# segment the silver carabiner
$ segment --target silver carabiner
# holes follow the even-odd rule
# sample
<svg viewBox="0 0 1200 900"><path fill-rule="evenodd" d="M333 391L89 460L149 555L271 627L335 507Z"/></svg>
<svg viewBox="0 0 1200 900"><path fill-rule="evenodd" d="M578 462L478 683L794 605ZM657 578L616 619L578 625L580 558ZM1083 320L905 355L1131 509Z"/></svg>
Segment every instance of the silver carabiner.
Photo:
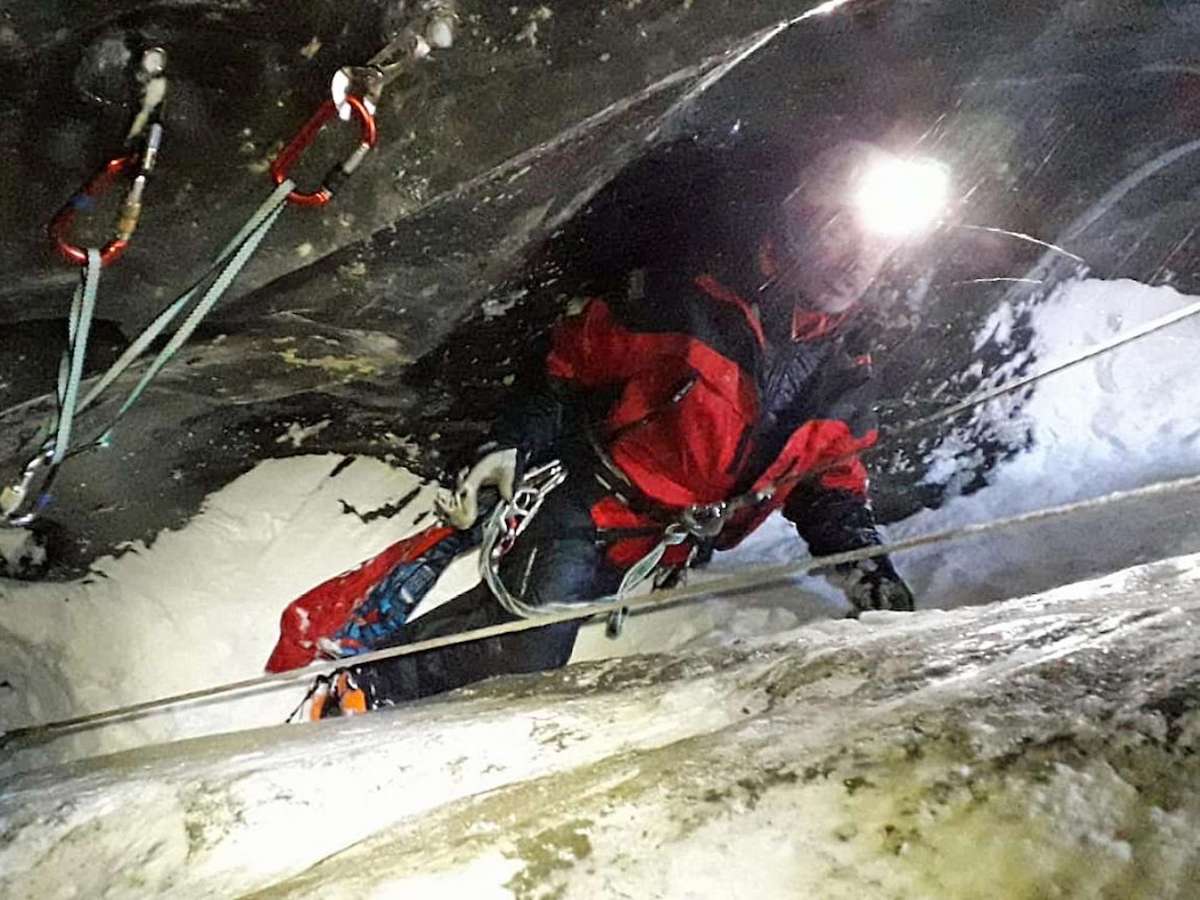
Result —
<svg viewBox="0 0 1200 900"><path fill-rule="evenodd" d="M370 113L374 115L381 101L382 93L387 84L400 75L408 66L425 58L430 52L430 45L419 35L406 30L386 45L365 64L360 66L346 65L337 70L331 79L330 94L342 121L350 121L352 111L346 101L347 95L354 95L360 98Z"/></svg>
<svg viewBox="0 0 1200 900"><path fill-rule="evenodd" d="M531 470L523 478L520 486L515 492L506 519L516 519L516 525L511 535L512 541L521 534L539 511L547 496L566 480L566 471L557 460Z"/></svg>
<svg viewBox="0 0 1200 900"><path fill-rule="evenodd" d="M17 527L22 527L31 523L35 516L34 510L23 515L17 515L31 493L30 488L40 469L49 465L53 457L53 448L44 450L29 460L24 469L20 480L0 491L0 519L4 524Z"/></svg>
<svg viewBox="0 0 1200 900"><path fill-rule="evenodd" d="M713 538L720 534L727 520L730 511L727 502L720 501L715 503L690 506L683 511L680 517L680 522L691 535L704 539Z"/></svg>
<svg viewBox="0 0 1200 900"><path fill-rule="evenodd" d="M548 495L565 481L567 474L561 464L556 460L530 470L525 474L514 493L513 499L501 506L500 522L503 529L495 544L496 559L508 552L539 511Z"/></svg>
<svg viewBox="0 0 1200 900"><path fill-rule="evenodd" d="M566 470L557 459L529 470L522 479L522 485L538 490L543 496L559 486L566 478Z"/></svg>
<svg viewBox="0 0 1200 900"><path fill-rule="evenodd" d="M344 66L332 76L330 87L331 98L337 109L339 118L343 121L349 122L353 112L347 100L348 95L359 97L370 114L374 116L380 103L384 84L384 74L378 67L371 65L366 66Z"/></svg>

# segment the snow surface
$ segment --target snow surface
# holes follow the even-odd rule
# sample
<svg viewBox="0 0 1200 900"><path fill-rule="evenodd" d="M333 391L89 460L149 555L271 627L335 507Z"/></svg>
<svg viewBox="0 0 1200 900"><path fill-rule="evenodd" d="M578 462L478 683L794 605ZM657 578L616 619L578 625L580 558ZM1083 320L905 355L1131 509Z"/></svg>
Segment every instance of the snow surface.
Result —
<svg viewBox="0 0 1200 900"><path fill-rule="evenodd" d="M134 703L258 675L276 638L279 613L291 599L423 525L435 490L408 472L373 460L314 454L267 461L213 496L187 526L96 564L94 576L69 584L0 582L0 729ZM1200 356L1200 323L1192 320L1048 380L1018 414L1034 426L1033 448L996 468L987 487L891 527L892 538L938 530L1200 471L1200 425L1191 395L1195 360ZM1200 547L1200 522L1191 504L1139 508L905 554L896 561L925 607L954 606L1022 594ZM845 601L820 578L799 578L794 585L735 600L713 600L634 619L618 642L604 638L599 624L584 629L575 660L737 641L847 611ZM0 774L157 741L281 722L303 691L293 686L220 704L197 705L57 740L51 745L0 759ZM1170 288L1091 280L1067 284L1032 312L1036 352L1047 363L1189 301ZM790 526L776 518L736 551L719 555L702 579L752 563L796 559L799 544ZM428 602L452 596L476 580L472 559L457 561ZM364 522L355 515L394 502L416 491L399 515ZM1001 333L1015 312L1001 308L983 332ZM1004 401L996 401L987 412L1003 421L1010 413Z"/></svg>

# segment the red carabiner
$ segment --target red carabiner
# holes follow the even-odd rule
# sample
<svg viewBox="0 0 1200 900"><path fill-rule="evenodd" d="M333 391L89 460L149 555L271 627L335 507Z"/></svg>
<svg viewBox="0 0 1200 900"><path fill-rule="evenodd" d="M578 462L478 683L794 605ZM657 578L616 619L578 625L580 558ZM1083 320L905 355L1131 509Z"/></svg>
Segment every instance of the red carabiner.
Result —
<svg viewBox="0 0 1200 900"><path fill-rule="evenodd" d="M103 193L121 173L137 164L139 157L135 154L111 159L101 171L82 187L52 218L47 228L50 237L54 240L58 252L68 261L82 266L87 264L87 251L69 242L66 234L78 210L89 205L91 199ZM100 250L101 265L106 266L117 260L127 248L129 240L119 236L107 242Z"/></svg>
<svg viewBox="0 0 1200 900"><path fill-rule="evenodd" d="M318 190L311 193L293 191L287 196L290 203L303 206L319 206L328 203L334 193L359 166L367 154L377 144L377 131L374 117L359 97L347 93L345 100L360 123L361 139L359 147L344 161L338 164L327 174ZM324 127L337 113L337 105L330 99L323 102L313 115L302 127L289 144L282 149L269 168L274 184L279 185L288 177L288 172Z"/></svg>

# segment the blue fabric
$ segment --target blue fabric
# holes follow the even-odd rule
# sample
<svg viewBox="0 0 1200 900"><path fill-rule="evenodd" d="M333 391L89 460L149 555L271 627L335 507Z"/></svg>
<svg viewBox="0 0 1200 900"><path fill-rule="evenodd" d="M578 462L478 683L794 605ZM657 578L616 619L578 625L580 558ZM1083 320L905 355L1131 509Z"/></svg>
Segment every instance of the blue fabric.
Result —
<svg viewBox="0 0 1200 900"><path fill-rule="evenodd" d="M400 632L414 609L427 594L455 557L480 544L483 526L478 525L469 530L457 532L445 538L418 559L397 564L371 590L348 623L333 637L347 656L357 655L387 646Z"/></svg>

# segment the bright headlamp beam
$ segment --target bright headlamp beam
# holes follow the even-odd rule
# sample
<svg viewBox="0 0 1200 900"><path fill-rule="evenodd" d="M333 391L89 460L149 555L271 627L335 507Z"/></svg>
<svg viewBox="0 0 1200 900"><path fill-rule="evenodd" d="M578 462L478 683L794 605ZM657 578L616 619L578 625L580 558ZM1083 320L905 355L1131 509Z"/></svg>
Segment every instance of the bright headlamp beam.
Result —
<svg viewBox="0 0 1200 900"><path fill-rule="evenodd" d="M949 193L949 173L942 164L929 159L915 160L889 159L875 162L863 175L854 194L853 201L864 227L873 232L890 237L903 238L917 233L933 225L945 210Z"/></svg>

